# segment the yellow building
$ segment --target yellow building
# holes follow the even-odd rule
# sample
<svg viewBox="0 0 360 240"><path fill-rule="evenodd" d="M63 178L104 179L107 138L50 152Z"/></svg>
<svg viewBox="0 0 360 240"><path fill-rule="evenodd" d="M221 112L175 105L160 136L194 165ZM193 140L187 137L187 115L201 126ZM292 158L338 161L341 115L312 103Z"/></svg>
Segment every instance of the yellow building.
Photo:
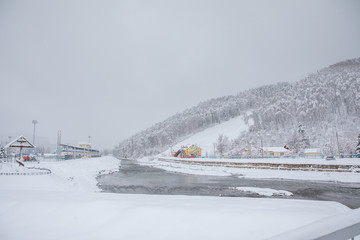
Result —
<svg viewBox="0 0 360 240"><path fill-rule="evenodd" d="M176 152L172 153L172 156L176 157L185 158L192 158L201 157L201 148L195 145L191 145L190 147L184 146Z"/></svg>
<svg viewBox="0 0 360 240"><path fill-rule="evenodd" d="M79 143L79 147L82 148L91 149L91 147L90 143Z"/></svg>
<svg viewBox="0 0 360 240"><path fill-rule="evenodd" d="M63 159L71 159L87 157L100 157L101 155L99 151L91 148L90 144L86 143L87 144L82 143L78 145L80 146L74 146L62 144L60 144L61 149L60 156Z"/></svg>
<svg viewBox="0 0 360 240"><path fill-rule="evenodd" d="M188 158L189 157L201 157L201 148L195 145L191 145L190 147L185 150L185 152Z"/></svg>
<svg viewBox="0 0 360 240"><path fill-rule="evenodd" d="M320 154L320 149L318 148L308 148L304 150L305 155L309 157L316 157L320 155L321 153Z"/></svg>

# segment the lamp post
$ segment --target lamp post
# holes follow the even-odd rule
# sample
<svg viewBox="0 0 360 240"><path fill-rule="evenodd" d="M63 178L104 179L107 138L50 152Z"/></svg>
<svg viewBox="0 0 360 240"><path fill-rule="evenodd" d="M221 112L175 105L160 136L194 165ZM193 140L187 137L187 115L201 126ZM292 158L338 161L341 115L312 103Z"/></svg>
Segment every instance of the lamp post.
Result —
<svg viewBox="0 0 360 240"><path fill-rule="evenodd" d="M35 145L35 127L38 122L37 120L33 120L32 122L34 125L33 138L33 145Z"/></svg>
<svg viewBox="0 0 360 240"><path fill-rule="evenodd" d="M11 152L12 148L11 149L10 147L6 149L7 153L7 156L10 157L10 161L12 157L12 150ZM10 136L8 136L9 140L9 143L11 143L11 141L12 137Z"/></svg>

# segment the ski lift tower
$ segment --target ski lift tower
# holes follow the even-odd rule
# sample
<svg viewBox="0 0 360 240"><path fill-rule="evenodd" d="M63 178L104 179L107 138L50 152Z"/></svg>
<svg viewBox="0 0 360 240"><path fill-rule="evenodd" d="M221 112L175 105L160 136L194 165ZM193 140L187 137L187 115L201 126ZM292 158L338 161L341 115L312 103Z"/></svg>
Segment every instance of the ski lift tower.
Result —
<svg viewBox="0 0 360 240"><path fill-rule="evenodd" d="M22 154L22 149L25 148L34 148L36 147L23 136L20 136L20 137L13 141L9 143L4 147L9 148L20 148L19 161L17 161L19 164L23 166L23 163L21 162Z"/></svg>
<svg viewBox="0 0 360 240"><path fill-rule="evenodd" d="M35 144L35 127L38 122L37 120L32 120L32 122L34 125L33 138L33 144Z"/></svg>

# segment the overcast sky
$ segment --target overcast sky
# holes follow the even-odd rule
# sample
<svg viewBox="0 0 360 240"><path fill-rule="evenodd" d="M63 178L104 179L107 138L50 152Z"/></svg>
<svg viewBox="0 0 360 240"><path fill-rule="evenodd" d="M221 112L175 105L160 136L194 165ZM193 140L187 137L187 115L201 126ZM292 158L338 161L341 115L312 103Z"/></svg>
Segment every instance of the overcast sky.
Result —
<svg viewBox="0 0 360 240"><path fill-rule="evenodd" d="M132 1L111 0L107 1L73 0L0 0L0 143L5 143L10 135L13 139L21 134L33 140L33 119L39 120L36 126L36 144L56 144L58 130L62 130L63 143L76 144L81 141L88 141L89 135L94 146L100 149L111 148L122 140L174 114L208 99L233 94L263 85L281 82L294 82L319 69L343 60L360 57L360 1L230 1L226 0Z"/></svg>

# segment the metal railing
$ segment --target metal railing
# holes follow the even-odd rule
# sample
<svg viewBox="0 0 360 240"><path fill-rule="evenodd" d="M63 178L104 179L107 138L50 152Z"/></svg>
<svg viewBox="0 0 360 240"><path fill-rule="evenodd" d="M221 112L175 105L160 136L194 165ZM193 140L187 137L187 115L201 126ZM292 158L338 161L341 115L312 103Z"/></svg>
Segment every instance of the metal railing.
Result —
<svg viewBox="0 0 360 240"><path fill-rule="evenodd" d="M345 213L326 218L285 233L278 235L268 239L269 240L305 240L338 240L355 239L356 236L360 236L360 208Z"/></svg>
<svg viewBox="0 0 360 240"><path fill-rule="evenodd" d="M211 155L207 156L201 156L201 158L221 159L227 158L228 159L262 159L260 158L267 159L278 159L282 158L287 159L296 159L300 158L311 159L323 159L327 156L326 154L310 155L302 155L294 154L292 155L275 156L269 155L245 155L225 156L215 156ZM360 158L360 154L341 154L341 156L337 155L333 155L334 157L338 159L347 158Z"/></svg>

